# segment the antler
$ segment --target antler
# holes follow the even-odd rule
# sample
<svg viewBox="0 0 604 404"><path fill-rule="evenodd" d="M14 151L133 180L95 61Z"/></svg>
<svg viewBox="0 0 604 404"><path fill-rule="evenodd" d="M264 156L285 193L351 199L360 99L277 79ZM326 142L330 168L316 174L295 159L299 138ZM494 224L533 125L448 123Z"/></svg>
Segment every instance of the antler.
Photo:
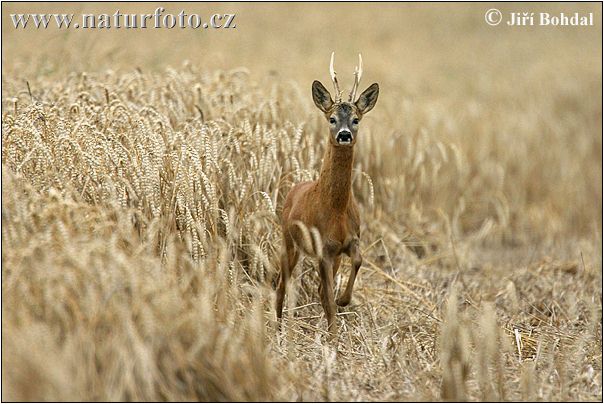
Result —
<svg viewBox="0 0 604 404"><path fill-rule="evenodd" d="M339 86L334 68L334 60L335 52L332 52L331 56L330 67L330 74L335 90L335 103L337 103L341 101L341 97L342 93L339 88Z"/></svg>
<svg viewBox="0 0 604 404"><path fill-rule="evenodd" d="M362 58L360 53L359 55L359 65L355 68L354 75L354 83L351 91L349 97L349 102L354 102L354 100L356 96L356 92L362 76L363 71Z"/></svg>

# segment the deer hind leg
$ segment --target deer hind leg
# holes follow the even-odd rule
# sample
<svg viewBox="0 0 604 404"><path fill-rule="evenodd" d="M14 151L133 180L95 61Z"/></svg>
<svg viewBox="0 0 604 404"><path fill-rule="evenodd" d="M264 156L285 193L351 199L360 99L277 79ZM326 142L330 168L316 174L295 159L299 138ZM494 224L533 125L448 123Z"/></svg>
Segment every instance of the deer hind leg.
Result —
<svg viewBox="0 0 604 404"><path fill-rule="evenodd" d="M285 239L281 257L281 267L278 285L277 287L276 304L276 312L278 320L281 320L282 316L283 304L287 284L299 257L299 253L294 244L290 239Z"/></svg>
<svg viewBox="0 0 604 404"><path fill-rule="evenodd" d="M359 241L357 238L351 244L350 248L348 253L351 259L351 270L347 286L343 294L336 301L337 305L342 306L347 306L350 302L352 298L353 289L357 274L362 264L363 259L360 252Z"/></svg>

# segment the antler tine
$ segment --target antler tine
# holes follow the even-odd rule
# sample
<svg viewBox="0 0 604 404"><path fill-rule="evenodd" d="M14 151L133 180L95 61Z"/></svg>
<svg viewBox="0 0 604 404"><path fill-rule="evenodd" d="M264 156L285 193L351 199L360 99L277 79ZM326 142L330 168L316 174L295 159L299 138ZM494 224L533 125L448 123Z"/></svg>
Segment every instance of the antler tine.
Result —
<svg viewBox="0 0 604 404"><path fill-rule="evenodd" d="M355 96L356 98L356 93L362 76L363 70L362 57L360 53L359 56L359 63L354 72L354 83L351 91L349 97L349 102L354 102Z"/></svg>
<svg viewBox="0 0 604 404"><path fill-rule="evenodd" d="M334 64L335 52L332 52L331 56L330 67L330 74L335 90L335 102L337 103L341 101L341 92L339 88L339 86L336 75L337 74L334 69Z"/></svg>

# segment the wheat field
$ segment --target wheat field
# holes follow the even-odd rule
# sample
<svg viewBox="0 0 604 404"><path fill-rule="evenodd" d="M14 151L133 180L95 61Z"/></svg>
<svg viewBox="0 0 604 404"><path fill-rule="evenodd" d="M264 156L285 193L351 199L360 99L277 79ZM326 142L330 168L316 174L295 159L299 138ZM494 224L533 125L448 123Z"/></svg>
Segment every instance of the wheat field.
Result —
<svg viewBox="0 0 604 404"><path fill-rule="evenodd" d="M201 32L190 29L136 31L14 30L10 13L153 12L158 4L2 4L2 400L16 401L463 401L602 401L602 4L499 4L502 11L594 12L594 27L489 27L484 21L485 4L169 4L167 12L237 13L237 30ZM317 290L319 279L311 258L300 262L290 282L281 332L276 325L274 302L281 239L280 214L288 190L296 183L317 178L327 139L327 124L310 99L312 79L329 84L328 57L334 49L340 82L347 90L358 51L363 54L365 72L361 88L378 81L381 91L377 106L361 123L353 170L353 191L361 209L361 246L364 257L351 306L338 309L336 341L329 342ZM338 291L351 266L346 257L335 284Z"/></svg>

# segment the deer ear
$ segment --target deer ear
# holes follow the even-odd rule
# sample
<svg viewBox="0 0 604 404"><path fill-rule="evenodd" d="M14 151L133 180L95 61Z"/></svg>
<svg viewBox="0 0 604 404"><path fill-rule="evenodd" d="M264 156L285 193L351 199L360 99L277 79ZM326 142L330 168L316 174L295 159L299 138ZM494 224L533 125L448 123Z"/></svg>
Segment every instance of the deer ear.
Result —
<svg viewBox="0 0 604 404"><path fill-rule="evenodd" d="M312 85L312 94L313 100L315 104L322 112L326 113L333 105L333 101L329 92L319 81L315 80Z"/></svg>
<svg viewBox="0 0 604 404"><path fill-rule="evenodd" d="M377 101L379 93L379 87L377 83L374 83L368 87L359 97L355 104L359 110L362 115L368 112L373 109Z"/></svg>

